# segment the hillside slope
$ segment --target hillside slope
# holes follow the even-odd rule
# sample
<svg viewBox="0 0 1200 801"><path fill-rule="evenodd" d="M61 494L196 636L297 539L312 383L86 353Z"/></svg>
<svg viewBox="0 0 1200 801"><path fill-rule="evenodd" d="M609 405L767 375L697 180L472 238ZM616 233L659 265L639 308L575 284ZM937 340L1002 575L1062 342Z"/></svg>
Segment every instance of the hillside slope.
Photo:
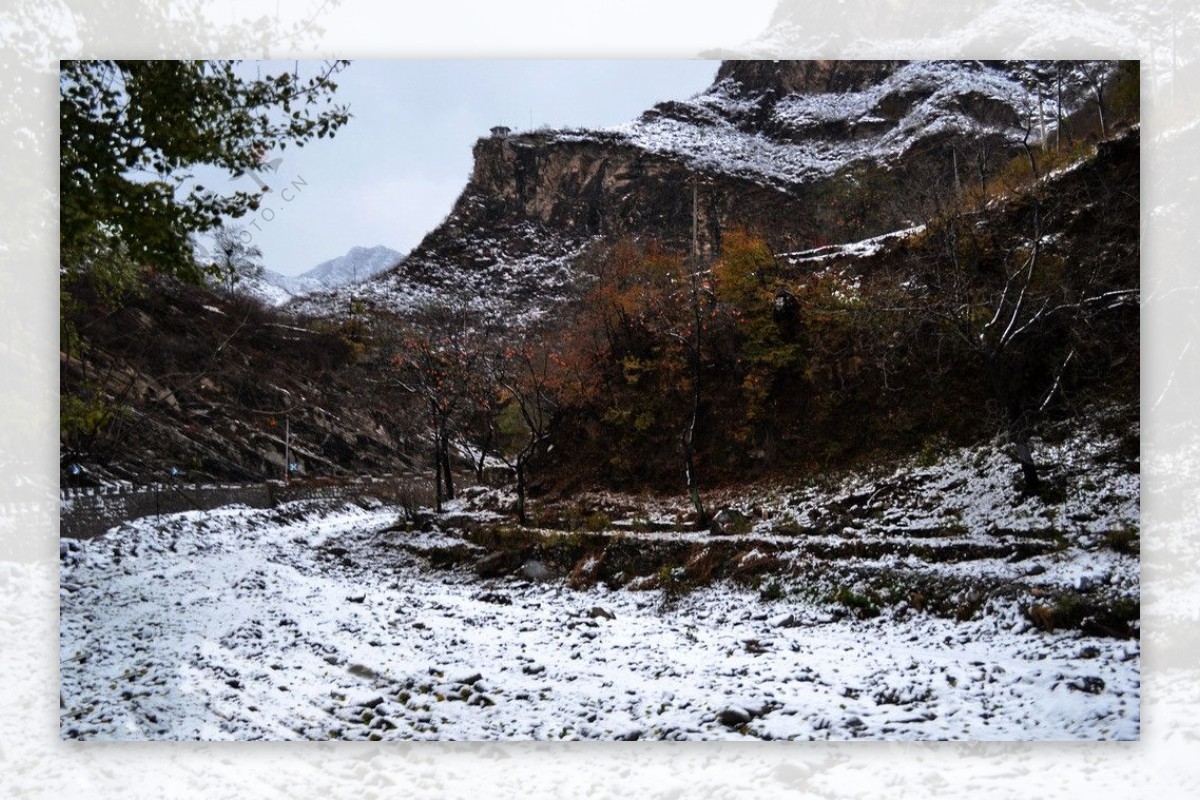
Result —
<svg viewBox="0 0 1200 801"><path fill-rule="evenodd" d="M97 300L67 316L85 339L81 350L59 355L63 392L61 458L63 486L89 486L120 481L145 484L170 478L192 482L281 478L289 451L296 476L377 474L404 468L407 459L397 418L398 406L387 402L389 389L382 381L365 392L353 344L343 330L313 320L300 320L265 307L252 298L159 280L119 309L104 308Z"/></svg>

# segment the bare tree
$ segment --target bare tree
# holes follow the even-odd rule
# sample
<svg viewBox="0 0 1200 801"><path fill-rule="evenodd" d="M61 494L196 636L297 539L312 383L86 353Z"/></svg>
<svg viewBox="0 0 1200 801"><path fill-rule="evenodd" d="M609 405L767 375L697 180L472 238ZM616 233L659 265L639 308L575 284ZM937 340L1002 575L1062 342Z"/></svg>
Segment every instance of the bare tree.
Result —
<svg viewBox="0 0 1200 801"><path fill-rule="evenodd" d="M549 447L552 425L560 405L554 373L558 357L547 345L546 341L537 330L510 335L510 342L497 349L491 361L491 377L500 392L500 419L497 455L513 472L516 481L518 521L523 525L527 522L526 506L528 470L531 463Z"/></svg>
<svg viewBox="0 0 1200 801"><path fill-rule="evenodd" d="M1106 61L1089 61L1080 63L1077 69L1078 74L1091 93L1091 101L1096 107L1101 136L1107 138L1108 130L1106 114L1108 98L1106 93L1114 72L1114 62Z"/></svg>
<svg viewBox="0 0 1200 801"><path fill-rule="evenodd" d="M1107 321L1123 309L1135 309L1138 299L1136 260L1136 197L1123 187L1077 178L1065 178L1051 185L1033 179L1023 190L1008 198L1003 214L981 212L948 214L930 223L918 273L923 286L923 310L980 371L1003 422L1003 428L1020 464L1027 490L1037 490L1041 479L1030 441L1034 423L1061 389L1065 374L1097 340ZM1070 229L1082 223L1071 212L1102 195L1104 212L1093 208L1088 214L1107 216L1093 219L1087 229L1094 238L1096 229L1133 219L1134 230L1112 240L1127 242L1123 253L1102 242L1091 248L1083 235ZM1068 234L1078 237L1068 249L1058 242Z"/></svg>
<svg viewBox="0 0 1200 801"><path fill-rule="evenodd" d="M678 335L684 345L690 373L690 413L680 436L683 453L686 484L689 496L697 517L697 523L702 526L707 523L707 515L700 495L698 478L695 465L695 442L701 404L702 357L702 337L707 308L712 309L711 299L702 289L702 267L700 259L698 242L697 187L693 185L693 221L692 242L690 258L685 262L687 299L690 328L682 335Z"/></svg>
<svg viewBox="0 0 1200 801"><path fill-rule="evenodd" d="M471 395L482 353L478 336L477 317L464 308L435 303L424 306L411 313L399 338L398 349L391 361L397 369L397 383L423 406L431 447L436 489L436 511L441 512L443 500L452 500L455 496L451 454L451 445L459 434L463 415Z"/></svg>
<svg viewBox="0 0 1200 801"><path fill-rule="evenodd" d="M235 285L241 281L260 277L265 269L261 264L262 254L261 249L252 243L252 238L244 228L233 226L227 226L218 230L214 237L214 265L220 277L226 284L228 291L232 292Z"/></svg>

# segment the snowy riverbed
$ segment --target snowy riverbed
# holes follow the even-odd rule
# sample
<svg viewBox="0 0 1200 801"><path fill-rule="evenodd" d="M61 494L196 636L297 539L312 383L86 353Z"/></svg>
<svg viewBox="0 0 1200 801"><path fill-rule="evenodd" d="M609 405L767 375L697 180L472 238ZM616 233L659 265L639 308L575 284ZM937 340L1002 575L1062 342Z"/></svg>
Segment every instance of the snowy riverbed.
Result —
<svg viewBox="0 0 1200 801"><path fill-rule="evenodd" d="M398 522L398 509L294 503L266 511L236 507L133 521L94 541L64 542L61 552L61 736L88 739L948 739L1130 739L1139 737L1140 652L1137 640L1087 636L1073 630L1049 633L1030 627L1015 602L966 621L888 610L870 620L829 614L826 606L793 595L772 601L749 587L720 581L664 604L662 590L570 589L564 579L481 578L468 569L431 569L425 552L435 548L475 549L449 526L428 533L384 531Z"/></svg>

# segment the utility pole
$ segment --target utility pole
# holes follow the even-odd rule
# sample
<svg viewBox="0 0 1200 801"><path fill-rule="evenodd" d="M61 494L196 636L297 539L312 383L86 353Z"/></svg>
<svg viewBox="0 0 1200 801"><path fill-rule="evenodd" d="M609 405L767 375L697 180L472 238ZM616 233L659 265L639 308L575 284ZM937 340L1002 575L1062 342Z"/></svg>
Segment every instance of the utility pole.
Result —
<svg viewBox="0 0 1200 801"><path fill-rule="evenodd" d="M698 238L698 193L697 184L693 182L692 187L693 191L692 206L692 246L691 251L692 263L692 269L695 270L698 266L699 261Z"/></svg>
<svg viewBox="0 0 1200 801"><path fill-rule="evenodd" d="M692 372L692 400L690 417L680 436L684 459L685 476L688 493L697 517L697 522L702 526L709 522L700 495L694 462L695 448L695 435L698 424L700 403L701 361L701 335L702 323L700 305L699 274L700 261L698 238L698 186L693 180L692 217L692 240L691 257L686 268L690 276L690 297L692 308L691 352L690 357Z"/></svg>
<svg viewBox="0 0 1200 801"><path fill-rule="evenodd" d="M284 480L285 484L289 482L291 469L290 452L290 415L285 415L285 451Z"/></svg>
<svg viewBox="0 0 1200 801"><path fill-rule="evenodd" d="M954 181L956 199L956 203L961 201L961 189L958 166L957 159L957 146L952 146L952 157Z"/></svg>

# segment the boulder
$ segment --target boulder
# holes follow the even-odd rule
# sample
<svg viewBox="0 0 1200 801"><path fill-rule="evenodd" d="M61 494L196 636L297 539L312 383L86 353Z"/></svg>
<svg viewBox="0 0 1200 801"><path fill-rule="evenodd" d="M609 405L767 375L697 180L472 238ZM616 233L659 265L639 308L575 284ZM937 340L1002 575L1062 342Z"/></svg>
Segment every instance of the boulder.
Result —
<svg viewBox="0 0 1200 801"><path fill-rule="evenodd" d="M521 567L521 572L525 577L535 581L545 581L554 578L554 572L542 562L535 560L528 560Z"/></svg>
<svg viewBox="0 0 1200 801"><path fill-rule="evenodd" d="M713 535L721 535L725 536L747 534L752 526L750 519L740 511L729 508L723 508L714 515L710 524L710 530Z"/></svg>
<svg viewBox="0 0 1200 801"><path fill-rule="evenodd" d="M717 721L730 728L736 728L750 722L752 718L751 713L745 709L735 706L731 706L721 711L717 716Z"/></svg>

